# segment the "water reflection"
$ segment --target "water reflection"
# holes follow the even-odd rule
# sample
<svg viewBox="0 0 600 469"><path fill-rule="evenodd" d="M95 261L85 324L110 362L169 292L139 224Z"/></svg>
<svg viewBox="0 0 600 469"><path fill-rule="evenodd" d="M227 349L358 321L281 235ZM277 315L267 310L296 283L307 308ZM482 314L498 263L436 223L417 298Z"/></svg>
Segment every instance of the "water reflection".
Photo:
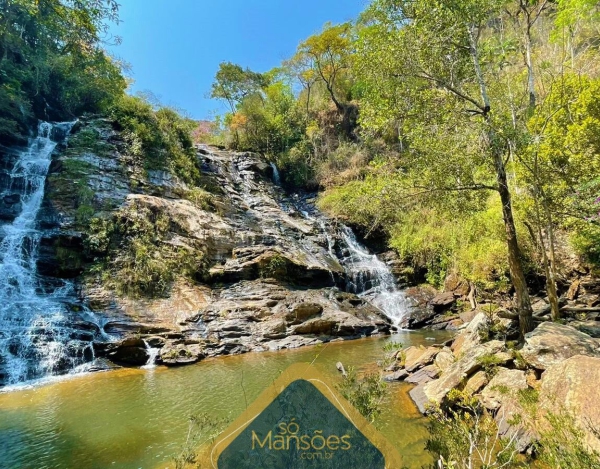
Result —
<svg viewBox="0 0 600 469"><path fill-rule="evenodd" d="M71 468L86 469L123 468L171 468L171 459L184 441L189 414L205 412L232 420L251 402L289 365L296 362L310 362L333 380L340 379L334 365L338 360L366 371L382 356L382 346L390 339L408 344L432 344L425 337L435 337L439 343L448 337L448 333L412 332L399 334L390 338L368 339L281 352L271 352L205 360L196 365L173 369L160 367L150 370L126 369L77 377L41 387L0 394L0 468ZM382 418L381 431L396 445L410 467L419 467L428 461L422 450L426 434L424 422L410 401L406 385L391 386L389 409Z"/></svg>

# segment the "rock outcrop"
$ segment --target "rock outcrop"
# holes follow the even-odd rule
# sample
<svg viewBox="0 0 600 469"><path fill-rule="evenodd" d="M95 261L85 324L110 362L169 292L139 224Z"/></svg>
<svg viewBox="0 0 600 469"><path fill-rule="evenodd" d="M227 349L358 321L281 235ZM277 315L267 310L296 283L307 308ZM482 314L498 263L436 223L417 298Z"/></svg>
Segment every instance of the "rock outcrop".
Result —
<svg viewBox="0 0 600 469"><path fill-rule="evenodd" d="M199 145L196 159L201 172L199 187L191 187L166 169L141 169L108 119L82 119L73 130L72 145L67 144L53 156L40 223L47 228L40 242L38 269L51 285L54 279L66 279L73 284L72 308L80 322L94 326L80 333L94 343L95 355L125 366L143 366L149 358L148 346L161 349L155 362L171 366L193 363L210 356L290 348L389 332L391 321L365 298L343 291L349 280L339 258L345 249L335 224L316 212L309 195L290 196L272 182L272 168L262 155L247 152L235 153ZM110 283L112 272L105 268L120 259L122 251L131 239L120 238L112 223L124 213L129 214L125 221L135 226L138 213L150 214L149 224L162 223L160 236L155 236L149 256L164 260L176 254L183 264L187 258L194 260L192 270L187 266L167 277L176 279L155 296L125 293ZM20 203L14 193L5 193L0 201L0 218L9 219ZM98 261L109 245L119 247L103 261ZM90 231L92 219L101 221ZM97 139L88 144L90 135Z"/></svg>
<svg viewBox="0 0 600 469"><path fill-rule="evenodd" d="M526 362L532 367L540 370L544 370L551 366L559 363L575 355L584 355L600 357L600 341L570 326L548 322L544 322L533 331L525 335L525 344L521 350L521 354Z"/></svg>
<svg viewBox="0 0 600 469"><path fill-rule="evenodd" d="M542 376L539 400L543 409L558 415L567 412L574 418L577 425L584 431L586 443L600 453L600 441L597 431L600 427L600 395L598 391L600 387L600 358L581 355L575 355L548 367Z"/></svg>
<svg viewBox="0 0 600 469"><path fill-rule="evenodd" d="M600 452L600 441L595 430L600 428L600 401L597 390L600 386L600 368L599 341L572 327L555 323L544 322L525 337L525 343L521 350L507 350L504 340L489 340L490 328L503 322L505 328L511 328L510 321L479 312L452 342L451 346L410 347L396 353L396 362L387 368L391 373L383 378L387 381L402 381L416 385L409 394L421 412L427 414L432 408L454 405L448 398L453 389L460 392L454 396L475 397L497 422L499 436L512 440L520 452L526 451L548 425L543 423L549 411L558 416L568 412L584 433L588 446ZM538 412L533 410L534 403L539 403Z"/></svg>

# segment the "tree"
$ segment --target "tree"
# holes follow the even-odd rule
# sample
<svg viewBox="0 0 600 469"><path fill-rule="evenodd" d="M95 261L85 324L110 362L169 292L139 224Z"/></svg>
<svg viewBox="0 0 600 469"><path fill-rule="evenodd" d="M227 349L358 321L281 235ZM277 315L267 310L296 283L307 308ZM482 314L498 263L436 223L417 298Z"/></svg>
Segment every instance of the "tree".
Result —
<svg viewBox="0 0 600 469"><path fill-rule="evenodd" d="M509 147L507 137L513 123L505 112L507 106L496 89L498 64L493 62L493 55L487 52L489 45L485 41L487 30L507 2L503 0L464 0L456 2L443 1L376 0L367 13L367 31L362 35L363 69L365 81L369 81L367 100L382 83L389 88L400 87L410 103L390 117L411 120L411 106L416 103L434 113L442 101L453 100L458 104L453 113L457 132L471 132L470 142L479 146L495 179L495 185L488 182L439 188L446 190L492 189L498 192L501 202L510 275L515 292L516 307L522 336L533 329L532 309L523 268L521 251L518 240L506 167ZM372 101L370 112L377 114L381 99ZM384 104L380 107L384 112L390 109ZM475 135L480 140L476 143L471 140Z"/></svg>
<svg viewBox="0 0 600 469"><path fill-rule="evenodd" d="M95 112L104 110L122 94L126 86L119 64L110 59L102 49L104 35L107 31L107 22L117 21L118 4L113 0L80 0L75 2L55 0L2 0L0 4L0 96L0 109L3 115L0 121L0 139L7 141L18 138L28 130L34 119L65 120L85 112Z"/></svg>
<svg viewBox="0 0 600 469"><path fill-rule="evenodd" d="M304 80L312 80L315 73L324 84L331 99L342 118L342 129L347 138L354 140L354 129L356 125L357 108L345 99L342 85L344 73L348 70L350 57L353 51L352 28L350 23L335 25L327 23L321 33L311 36L300 44L297 52L292 60L296 64L302 64L305 68L300 73Z"/></svg>
<svg viewBox="0 0 600 469"><path fill-rule="evenodd" d="M231 112L234 113L242 100L252 94L260 92L264 87L268 85L268 81L265 75L252 71L248 68L244 69L239 65L228 62L219 63L219 69L216 74L211 93L211 98L223 99L228 103Z"/></svg>

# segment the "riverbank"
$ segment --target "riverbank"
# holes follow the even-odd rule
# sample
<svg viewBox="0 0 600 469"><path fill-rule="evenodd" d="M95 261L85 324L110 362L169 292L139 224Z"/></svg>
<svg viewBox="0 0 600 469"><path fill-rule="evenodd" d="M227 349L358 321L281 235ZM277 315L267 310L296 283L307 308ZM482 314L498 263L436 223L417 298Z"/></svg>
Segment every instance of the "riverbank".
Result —
<svg viewBox="0 0 600 469"><path fill-rule="evenodd" d="M563 458L572 458L582 464L600 457L600 440L597 430L600 426L600 399L596 391L600 386L600 339L594 337L597 330L585 321L572 321L570 325L539 319L536 328L525 336L523 344L506 339L518 326L515 320L505 318L493 311L479 311L466 328L452 340L443 345L408 347L395 353L385 379L389 381L399 381L415 385L408 393L423 414L433 414L435 419L449 425L465 425L464 432L470 432L480 451L488 451L485 441L479 441L484 432L472 417L461 422L465 412L492 419L494 429L490 434L502 438L510 453L514 451L534 457L547 457L548 451L566 452ZM463 449L458 444L452 457L456 457L460 451L468 451L468 444ZM590 335L577 329L583 324ZM452 417L445 421L444 413Z"/></svg>

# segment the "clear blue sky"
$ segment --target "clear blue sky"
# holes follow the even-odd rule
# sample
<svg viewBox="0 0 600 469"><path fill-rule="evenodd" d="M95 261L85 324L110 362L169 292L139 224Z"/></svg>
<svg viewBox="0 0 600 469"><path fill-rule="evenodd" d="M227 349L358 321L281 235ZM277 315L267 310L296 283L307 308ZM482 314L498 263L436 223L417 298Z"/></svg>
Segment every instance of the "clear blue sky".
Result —
<svg viewBox="0 0 600 469"><path fill-rule="evenodd" d="M208 98L212 81L221 61L230 61L260 72L271 69L293 54L299 42L320 30L326 21L338 23L354 19L366 6L369 0L121 0L120 24L112 27L112 34L122 37L122 45L108 48L114 56L130 64L132 77L135 82L131 92L152 91L165 105L173 105L186 110L193 118L204 119L223 109L216 101Z"/></svg>

